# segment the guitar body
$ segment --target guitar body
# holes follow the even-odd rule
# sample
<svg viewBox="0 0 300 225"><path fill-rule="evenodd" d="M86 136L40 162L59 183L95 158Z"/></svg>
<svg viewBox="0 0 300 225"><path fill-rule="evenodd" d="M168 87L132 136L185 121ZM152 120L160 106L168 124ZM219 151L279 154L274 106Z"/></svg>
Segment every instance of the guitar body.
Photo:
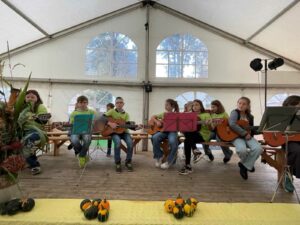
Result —
<svg viewBox="0 0 300 225"><path fill-rule="evenodd" d="M146 127L148 128L147 132L149 135L153 135L158 132L162 132L163 131L163 127L161 127L157 126L157 125L153 120L149 120L148 123L149 125Z"/></svg>
<svg viewBox="0 0 300 225"><path fill-rule="evenodd" d="M125 121L121 119L113 119L110 117L108 117L108 122L112 122L118 124L118 125L119 126L114 129L109 126L110 125L105 125L102 131L100 131L101 135L105 137L109 136L113 133L121 134L121 133L125 132L126 128L126 121Z"/></svg>
<svg viewBox="0 0 300 225"><path fill-rule="evenodd" d="M238 134L230 128L229 123L227 119L223 119L225 120L216 127L217 131L217 133L220 139L224 141L229 142L239 137L239 134ZM249 123L247 121L243 120L238 120L236 123L240 126L245 129L248 127L249 127Z"/></svg>
<svg viewBox="0 0 300 225"><path fill-rule="evenodd" d="M264 131L263 134L264 139L267 145L274 147L280 146L286 143L286 137L282 132L270 131ZM288 136L288 141L300 141L300 134L291 134L289 135Z"/></svg>

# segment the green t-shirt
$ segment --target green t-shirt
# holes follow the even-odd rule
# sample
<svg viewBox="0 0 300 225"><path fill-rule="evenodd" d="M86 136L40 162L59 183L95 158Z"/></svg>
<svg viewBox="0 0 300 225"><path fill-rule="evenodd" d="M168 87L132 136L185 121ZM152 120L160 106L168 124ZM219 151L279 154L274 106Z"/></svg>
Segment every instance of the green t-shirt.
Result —
<svg viewBox="0 0 300 225"><path fill-rule="evenodd" d="M157 119L162 120L164 119L164 116L165 112L163 112L156 115L156 117Z"/></svg>
<svg viewBox="0 0 300 225"><path fill-rule="evenodd" d="M93 114L94 115L97 113L92 109L88 109L83 111L76 110L71 113L70 118L70 123L73 124L74 122L74 117L77 115L84 115L82 114L87 115Z"/></svg>
<svg viewBox="0 0 300 225"><path fill-rule="evenodd" d="M107 117L112 117L112 119L121 119L127 122L129 121L129 115L128 113L124 111L125 112L119 112L114 109L110 109L108 112L104 113Z"/></svg>
<svg viewBox="0 0 300 225"><path fill-rule="evenodd" d="M39 115L48 113L47 110L47 108L42 104L40 104L37 109L35 113L35 115ZM34 121L34 125L41 129L42 129L42 124L38 122Z"/></svg>
<svg viewBox="0 0 300 225"><path fill-rule="evenodd" d="M214 119L221 119L225 118L228 119L229 117L229 115L225 112L217 114L215 113L211 114L211 118Z"/></svg>
<svg viewBox="0 0 300 225"><path fill-rule="evenodd" d="M203 138L206 142L210 140L211 131L210 130L208 126L204 124L201 125L200 133ZM197 115L199 116L198 117L200 121L205 121L211 119L211 115L208 113L201 113Z"/></svg>

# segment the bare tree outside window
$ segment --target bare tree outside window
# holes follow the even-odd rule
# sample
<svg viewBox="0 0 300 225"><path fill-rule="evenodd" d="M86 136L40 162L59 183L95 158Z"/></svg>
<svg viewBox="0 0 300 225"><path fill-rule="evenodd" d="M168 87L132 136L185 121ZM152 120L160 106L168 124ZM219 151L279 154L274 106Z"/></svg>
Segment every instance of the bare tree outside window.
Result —
<svg viewBox="0 0 300 225"><path fill-rule="evenodd" d="M211 96L206 93L202 92L195 92L191 91L193 92L186 92L177 96L176 99L179 105L180 111L182 111L184 110L184 106L187 102L192 101L196 99L198 99L202 101L205 108L206 109L210 109L210 105L211 103L215 98Z"/></svg>
<svg viewBox="0 0 300 225"><path fill-rule="evenodd" d="M88 44L86 48L86 58L85 69L86 75L93 76L107 77L130 78L137 78L137 57L138 59L137 47L133 41L127 36L123 34L114 32L107 32L101 34L98 36L93 38Z"/></svg>
<svg viewBox="0 0 300 225"><path fill-rule="evenodd" d="M267 102L267 106L282 106L283 101L289 96L294 95L299 95L299 92L298 94L294 93L290 93L284 92L286 93L277 93L279 94L274 95L270 98L269 99Z"/></svg>
<svg viewBox="0 0 300 225"><path fill-rule="evenodd" d="M87 97L89 101L88 107L93 108L93 109L100 113L106 112L106 106L107 104L112 102L113 104L115 101L115 97L110 93L106 91L100 90L93 90L89 89L75 95L71 100L68 106L68 113L69 115L74 111L76 102L78 97L81 95L83 95Z"/></svg>
<svg viewBox="0 0 300 225"><path fill-rule="evenodd" d="M191 35L187 34L175 34L164 39L158 46L156 50L156 77L177 78L208 78L208 50L205 44L199 39Z"/></svg>

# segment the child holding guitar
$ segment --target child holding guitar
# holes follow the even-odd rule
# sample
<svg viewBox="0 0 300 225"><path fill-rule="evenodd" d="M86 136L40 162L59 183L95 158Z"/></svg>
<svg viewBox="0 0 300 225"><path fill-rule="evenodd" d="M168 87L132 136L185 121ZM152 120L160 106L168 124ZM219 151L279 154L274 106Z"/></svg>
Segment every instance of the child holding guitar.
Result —
<svg viewBox="0 0 300 225"><path fill-rule="evenodd" d="M156 160L155 165L156 167L160 167L162 169L167 169L174 163L176 159L176 155L178 148L178 141L177 132L169 132L157 131L151 138L153 146L154 159ZM165 102L165 111L168 112L179 112L179 108L177 103L178 102L172 99L167 99ZM160 147L162 141L166 140L164 139L168 139L168 141L170 148L170 152L167 158L167 162L162 163L163 153L163 152ZM152 117L150 121L156 125L158 127L162 127L162 122L165 113L161 113L153 116Z"/></svg>
<svg viewBox="0 0 300 225"><path fill-rule="evenodd" d="M27 119L28 121L32 121L37 128L42 129L42 125L47 123L48 119L52 116L51 115L47 113L47 110L45 106L44 106L39 94L36 90L28 90L26 93L25 99L25 103L30 103L31 105L29 112L27 114ZM33 175L35 175L41 173L41 169L40 164L38 161L34 147L38 146L40 142L41 138L41 132L39 132L33 129L25 129L24 146L24 155ZM46 117L42 116L45 115Z"/></svg>
<svg viewBox="0 0 300 225"><path fill-rule="evenodd" d="M228 114L226 113L224 107L220 101L219 100L215 100L211 102L211 111L212 125L211 123L212 130L210 139L215 139L218 141L220 141L219 137L217 135L216 131L216 127L218 124L218 122L214 122L214 120L216 120L220 119L220 120L229 118ZM230 147L225 147L221 146L224 156L223 161L225 164L230 161L233 151L228 148Z"/></svg>
<svg viewBox="0 0 300 225"><path fill-rule="evenodd" d="M237 154L240 158L240 162L237 164L240 168L240 174L243 179L248 179L248 172L254 172L255 170L254 166L255 162L262 153L262 148L259 142L248 132L246 128L243 127L238 124L240 120L247 121L250 126L253 126L254 122L254 118L251 114L250 99L246 97L240 97L237 103L237 108L231 112L229 120L229 126L234 132L238 134L238 137L231 142L235 146ZM247 150L248 147L251 150Z"/></svg>
<svg viewBox="0 0 300 225"><path fill-rule="evenodd" d="M129 114L123 109L124 105L124 101L122 97L117 97L115 101L115 109L111 109L107 112L104 115L109 118L108 119L107 125L112 129L111 137L114 144L114 158L116 166L116 170L117 174L122 172L121 161L121 154L120 150L121 146L121 139L123 139L126 143L127 147L127 151L125 163L125 166L129 172L132 172L133 170L132 164L133 144L131 137L131 136L126 128L122 133L118 132L113 131L121 125L116 122L119 121L124 121L124 124L129 121Z"/></svg>
<svg viewBox="0 0 300 225"><path fill-rule="evenodd" d="M185 159L185 165L179 172L179 174L184 175L186 175L193 172L190 161L191 161L191 149L196 143L209 141L210 135L210 127L208 124L210 123L211 117L209 113L206 113L203 104L201 100L195 99L193 103L192 111L198 113L198 119L200 120L201 124L200 128L198 131L190 132L186 132L184 133L185 137L184 145ZM205 153L209 158L212 162L214 159L214 157L209 148L208 145L203 145L203 146Z"/></svg>
<svg viewBox="0 0 300 225"><path fill-rule="evenodd" d="M292 175L296 176L296 178L300 178L300 140L298 141L289 141L288 144L288 148L287 163L290 167L290 171ZM300 107L300 96L294 95L292 95L285 99L283 103L283 106L294 107ZM284 185L285 190L288 192L292 192L294 191L294 187L292 184L293 180L290 180L289 176L285 176ZM295 120L300 120L300 115L296 114Z"/></svg>
<svg viewBox="0 0 300 225"><path fill-rule="evenodd" d="M73 146L75 153L75 155L78 155L79 165L80 168L83 168L87 162L88 161L87 152L91 143L91 134L71 134L71 142ZM71 113L70 118L70 124L74 125L74 119L76 115L95 115L96 112L93 110L88 108L88 98L85 96L79 96L77 99L76 107L74 111Z"/></svg>

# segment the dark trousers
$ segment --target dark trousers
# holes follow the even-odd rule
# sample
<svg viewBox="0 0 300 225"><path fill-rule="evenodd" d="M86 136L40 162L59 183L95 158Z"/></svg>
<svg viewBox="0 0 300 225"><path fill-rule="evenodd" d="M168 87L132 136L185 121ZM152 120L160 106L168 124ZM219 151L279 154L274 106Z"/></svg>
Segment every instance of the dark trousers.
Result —
<svg viewBox="0 0 300 225"><path fill-rule="evenodd" d="M32 148L34 148L36 144L36 143L40 141L40 137L38 133L34 131L33 132L29 131L26 135L27 136L25 141L25 145L24 147L31 151L32 151ZM34 151L27 157L26 156L26 161L29 165L30 169L31 168L39 167L40 166L40 162L39 164L38 159Z"/></svg>
<svg viewBox="0 0 300 225"><path fill-rule="evenodd" d="M296 176L296 178L300 178L300 142L289 142L288 145L288 150L287 163L290 167L291 171L292 174Z"/></svg>
<svg viewBox="0 0 300 225"><path fill-rule="evenodd" d="M196 143L203 142L205 142L203 138L199 132L186 132L185 135L184 147L185 159L186 157L185 161L186 165L189 165L191 161L191 151L192 147L196 145ZM210 150L208 145L203 145L203 149L204 149L206 155L210 155L211 154L211 150Z"/></svg>
<svg viewBox="0 0 300 225"><path fill-rule="evenodd" d="M112 140L110 139L111 140L107 140L107 155L110 155L111 154Z"/></svg>

